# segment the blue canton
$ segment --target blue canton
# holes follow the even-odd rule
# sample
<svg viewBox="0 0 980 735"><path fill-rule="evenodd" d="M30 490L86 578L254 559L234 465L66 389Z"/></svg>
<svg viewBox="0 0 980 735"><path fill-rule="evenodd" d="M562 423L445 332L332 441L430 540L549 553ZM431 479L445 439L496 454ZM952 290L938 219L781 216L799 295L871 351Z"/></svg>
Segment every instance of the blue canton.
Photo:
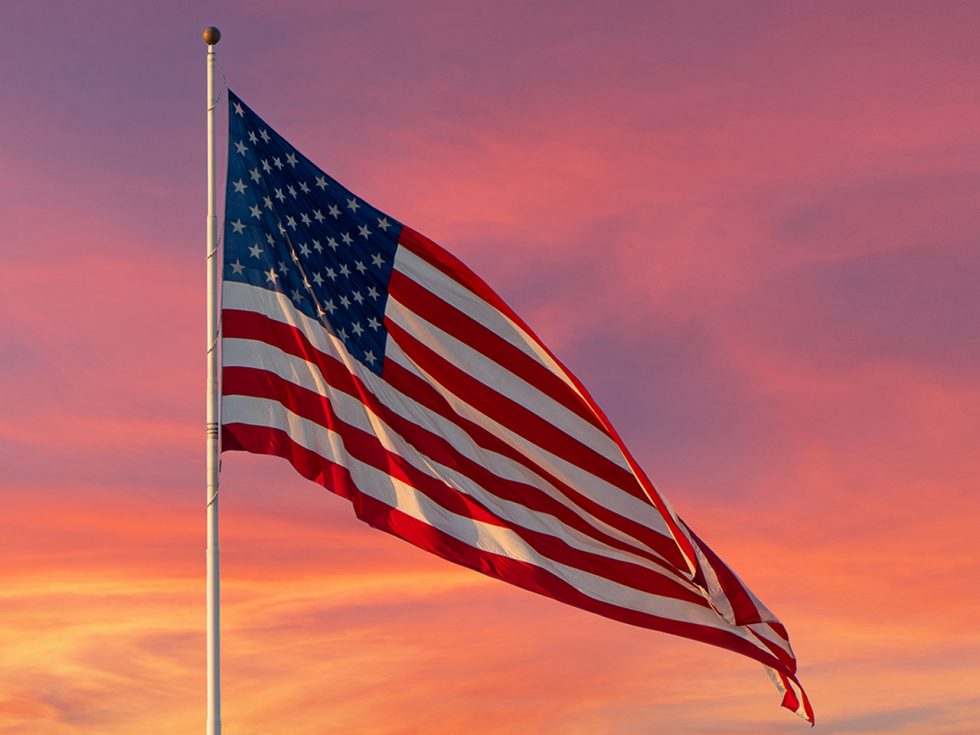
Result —
<svg viewBox="0 0 980 735"><path fill-rule="evenodd" d="M380 376L387 334L383 318L401 224L354 196L295 149L229 90L229 144L224 237L224 281L242 282L284 294L298 310L321 323L342 341L349 354Z"/></svg>

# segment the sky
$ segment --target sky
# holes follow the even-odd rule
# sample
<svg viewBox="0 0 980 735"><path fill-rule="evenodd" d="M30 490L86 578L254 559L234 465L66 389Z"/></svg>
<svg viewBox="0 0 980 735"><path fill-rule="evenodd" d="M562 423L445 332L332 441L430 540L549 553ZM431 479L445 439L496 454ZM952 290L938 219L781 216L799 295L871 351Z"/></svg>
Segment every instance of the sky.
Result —
<svg viewBox="0 0 980 735"><path fill-rule="evenodd" d="M0 335L0 735L187 733L204 729L205 73L204 26L220 26L219 77L290 141L349 189L448 248L488 281L586 385L662 493L788 627L821 734L968 735L980 719L980 554L976 549L980 463L980 137L980 5L954 2L299 2L5 2L0 33L0 212L3 222ZM783 734L809 730L785 710L759 665L731 652L606 620L459 568L355 521L347 503L297 476L282 459L229 453L222 469L223 720L226 735L267 733L629 735Z"/></svg>

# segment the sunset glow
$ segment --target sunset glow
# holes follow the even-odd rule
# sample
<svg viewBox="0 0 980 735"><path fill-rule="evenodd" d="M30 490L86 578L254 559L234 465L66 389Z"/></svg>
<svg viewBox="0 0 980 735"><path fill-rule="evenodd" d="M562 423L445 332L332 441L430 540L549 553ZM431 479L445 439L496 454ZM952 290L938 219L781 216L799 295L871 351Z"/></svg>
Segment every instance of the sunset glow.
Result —
<svg viewBox="0 0 980 735"><path fill-rule="evenodd" d="M570 3L296 2L76 5L10 2L0 32L4 112L0 189L6 231L0 309L0 467L0 735L187 733L204 729L205 52L200 29L220 26L219 76L302 150L346 185L456 254L489 282L588 387L659 490L788 627L822 734L973 735L980 716L978 493L980 470L980 321L978 36L980 9L975 3ZM281 459L226 453L222 476L223 709L225 735L350 733L368 735L532 733L536 735L770 735L808 730L779 706L760 665L726 651L605 620L451 565L354 521L348 504L300 478Z"/></svg>

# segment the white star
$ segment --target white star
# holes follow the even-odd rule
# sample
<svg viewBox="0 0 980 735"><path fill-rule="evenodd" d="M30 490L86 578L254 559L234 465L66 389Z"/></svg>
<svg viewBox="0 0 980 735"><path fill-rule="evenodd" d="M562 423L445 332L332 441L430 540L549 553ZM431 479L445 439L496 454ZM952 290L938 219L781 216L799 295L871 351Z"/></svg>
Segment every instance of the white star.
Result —
<svg viewBox="0 0 980 735"><path fill-rule="evenodd" d="M286 274L288 273L288 268L284 262L280 261L278 265L278 268L281 273Z"/></svg>
<svg viewBox="0 0 980 735"><path fill-rule="evenodd" d="M314 239L313 242L313 247L316 252L321 253L323 250L322 246L320 242Z"/></svg>
<svg viewBox="0 0 980 735"><path fill-rule="evenodd" d="M305 181L300 181L299 186L301 191L305 194L306 194L310 193L310 189L308 185L307 185Z"/></svg>
<svg viewBox="0 0 980 735"><path fill-rule="evenodd" d="M383 264L384 260L379 253L372 258L372 262L375 266L380 268Z"/></svg>
<svg viewBox="0 0 980 735"><path fill-rule="evenodd" d="M287 232L282 222L278 222L278 229L280 234L286 236Z"/></svg>
<svg viewBox="0 0 980 735"><path fill-rule="evenodd" d="M365 353L364 361L372 365L377 361L372 351L368 350Z"/></svg>
<svg viewBox="0 0 980 735"><path fill-rule="evenodd" d="M268 272L264 272L268 283L269 282L275 284L278 277L274 269L270 269Z"/></svg>
<svg viewBox="0 0 980 735"><path fill-rule="evenodd" d="M378 227L387 233L387 229L392 226L391 225L385 216L378 220Z"/></svg>
<svg viewBox="0 0 980 735"><path fill-rule="evenodd" d="M349 308L351 302L346 296L342 295L338 298L341 304L344 308Z"/></svg>
<svg viewBox="0 0 980 735"><path fill-rule="evenodd" d="M363 303L364 299L360 292L356 291L353 294L354 300L359 304Z"/></svg>
<svg viewBox="0 0 980 735"><path fill-rule="evenodd" d="M251 216L257 219L261 219L261 209L257 205L253 205L249 207Z"/></svg>
<svg viewBox="0 0 980 735"><path fill-rule="evenodd" d="M347 205L349 209L354 212L361 206L357 202L356 198L351 198L347 200Z"/></svg>
<svg viewBox="0 0 980 735"><path fill-rule="evenodd" d="M245 266L241 264L239 259L236 259L236 261L230 265L233 271L233 274L237 275L241 275L245 270Z"/></svg>
<svg viewBox="0 0 980 735"><path fill-rule="evenodd" d="M333 237L328 237L327 243L330 248L335 251L338 249L339 245Z"/></svg>
<svg viewBox="0 0 980 735"><path fill-rule="evenodd" d="M250 255L258 259L264 251L257 243L249 247Z"/></svg>
<svg viewBox="0 0 980 735"><path fill-rule="evenodd" d="M245 224L240 221L240 218L231 223L235 234L239 234L243 232L246 226Z"/></svg>
<svg viewBox="0 0 980 735"><path fill-rule="evenodd" d="M266 196L264 197L263 198L263 202L265 207L270 210L273 208L273 204L271 198L267 196Z"/></svg>
<svg viewBox="0 0 980 735"><path fill-rule="evenodd" d="M236 150L239 154L244 155L247 150L247 146L241 140L235 143Z"/></svg>
<svg viewBox="0 0 980 735"><path fill-rule="evenodd" d="M293 289L291 296L292 300L293 300L298 302L305 297L300 293L298 289Z"/></svg>
<svg viewBox="0 0 980 735"><path fill-rule="evenodd" d="M362 275L368 270L366 265L360 261L355 261L355 267Z"/></svg>
<svg viewBox="0 0 980 735"><path fill-rule="evenodd" d="M273 160L273 164L278 170L282 170L283 166L284 166L280 158L276 157Z"/></svg>
<svg viewBox="0 0 980 735"><path fill-rule="evenodd" d="M333 281L335 281L337 277L337 275L333 268L329 267L325 271L328 277L329 278Z"/></svg>
<svg viewBox="0 0 980 735"><path fill-rule="evenodd" d="M285 195L279 187L274 190L274 196L281 202L285 202Z"/></svg>
<svg viewBox="0 0 980 735"><path fill-rule="evenodd" d="M359 229L359 233L363 238L367 239L370 235L370 231L367 225L362 225Z"/></svg>
<svg viewBox="0 0 980 735"><path fill-rule="evenodd" d="M332 315L336 309L336 307L332 300L328 300L325 304L326 311Z"/></svg>
<svg viewBox="0 0 980 735"><path fill-rule="evenodd" d="M368 289L368 295L375 300L379 298L379 294L377 290L372 286L371 285Z"/></svg>
<svg viewBox="0 0 980 735"><path fill-rule="evenodd" d="M292 216L287 216L287 224L290 228L294 230L297 228L297 224L295 220Z"/></svg>
<svg viewBox="0 0 980 735"><path fill-rule="evenodd" d="M381 325L376 318L372 316L368 320L368 326L375 330L379 329Z"/></svg>
<svg viewBox="0 0 980 735"><path fill-rule="evenodd" d="M319 317L323 317L326 313L327 312L323 309L322 305L318 305L317 308L317 312Z"/></svg>
<svg viewBox="0 0 980 735"><path fill-rule="evenodd" d="M263 159L260 162L263 169L266 173L271 173L272 169L267 160Z"/></svg>
<svg viewBox="0 0 980 735"><path fill-rule="evenodd" d="M301 214L301 221L302 221L304 225L308 226L312 224L312 221L306 213Z"/></svg>
<svg viewBox="0 0 980 735"><path fill-rule="evenodd" d="M363 335L364 330L358 322L353 322L352 330L359 338L362 333Z"/></svg>
<svg viewBox="0 0 980 735"><path fill-rule="evenodd" d="M328 210L329 214L336 219L338 219L340 215L340 209L335 205L331 205Z"/></svg>
<svg viewBox="0 0 980 735"><path fill-rule="evenodd" d="M235 112L238 116L244 116L243 108L242 107L240 103L236 102L235 102L233 106L234 106Z"/></svg>
<svg viewBox="0 0 980 735"><path fill-rule="evenodd" d="M338 335L342 340L346 342L348 340L348 336L345 329L342 328L338 330Z"/></svg>
<svg viewBox="0 0 980 735"><path fill-rule="evenodd" d="M350 271L346 264L341 264L339 271L341 275L345 276L346 277L350 276Z"/></svg>
<svg viewBox="0 0 980 735"><path fill-rule="evenodd" d="M322 277L318 271L316 274L315 272L313 279L317 286L321 286L324 282L323 278Z"/></svg>
<svg viewBox="0 0 980 735"><path fill-rule="evenodd" d="M264 142L268 143L271 139L266 129L263 129L259 134L261 138L262 138Z"/></svg>
<svg viewBox="0 0 980 735"><path fill-rule="evenodd" d="M319 210L314 210L314 218L318 223L322 223L323 222L325 218L321 211Z"/></svg>
<svg viewBox="0 0 980 735"><path fill-rule="evenodd" d="M275 246L275 240L271 233L267 233L266 235L267 243L271 246Z"/></svg>
<svg viewBox="0 0 980 735"><path fill-rule="evenodd" d="M258 139L254 131L250 131L248 135L250 142L257 145Z"/></svg>
<svg viewBox="0 0 980 735"><path fill-rule="evenodd" d="M324 190L327 188L327 179L323 176L318 176L316 179L316 186Z"/></svg>
<svg viewBox="0 0 980 735"><path fill-rule="evenodd" d="M243 194L247 187L245 183L240 179L232 183L236 193Z"/></svg>
<svg viewBox="0 0 980 735"><path fill-rule="evenodd" d="M308 290L312 288L308 278L304 276L303 283L304 287Z"/></svg>
<svg viewBox="0 0 980 735"><path fill-rule="evenodd" d="M343 233L342 238L341 238L346 245L351 245L353 241L349 234L349 233L344 232L346 233Z"/></svg>
<svg viewBox="0 0 980 735"><path fill-rule="evenodd" d="M261 176L257 168L250 170L250 176L257 184L261 180Z"/></svg>
<svg viewBox="0 0 980 735"><path fill-rule="evenodd" d="M295 250L290 250L290 254L293 260L298 263L299 261L299 257L296 253Z"/></svg>
<svg viewBox="0 0 980 735"><path fill-rule="evenodd" d="M297 193L295 189L290 185L286 187L288 192L294 199L297 197Z"/></svg>
<svg viewBox="0 0 980 735"><path fill-rule="evenodd" d="M297 165L298 161L294 154L291 152L287 154L286 159L290 166L294 167Z"/></svg>
<svg viewBox="0 0 980 735"><path fill-rule="evenodd" d="M300 243L300 253L305 257L310 255L311 251L306 243Z"/></svg>

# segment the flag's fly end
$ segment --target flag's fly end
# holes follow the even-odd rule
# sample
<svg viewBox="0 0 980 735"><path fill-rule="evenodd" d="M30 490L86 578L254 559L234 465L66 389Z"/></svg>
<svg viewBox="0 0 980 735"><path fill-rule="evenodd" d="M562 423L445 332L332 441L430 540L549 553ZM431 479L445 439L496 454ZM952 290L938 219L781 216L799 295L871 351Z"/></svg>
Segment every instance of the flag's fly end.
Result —
<svg viewBox="0 0 980 735"><path fill-rule="evenodd" d="M809 723L811 727L815 725L815 719L813 709L805 692L795 676L789 676L768 666L763 667L777 688L783 695L782 706Z"/></svg>

